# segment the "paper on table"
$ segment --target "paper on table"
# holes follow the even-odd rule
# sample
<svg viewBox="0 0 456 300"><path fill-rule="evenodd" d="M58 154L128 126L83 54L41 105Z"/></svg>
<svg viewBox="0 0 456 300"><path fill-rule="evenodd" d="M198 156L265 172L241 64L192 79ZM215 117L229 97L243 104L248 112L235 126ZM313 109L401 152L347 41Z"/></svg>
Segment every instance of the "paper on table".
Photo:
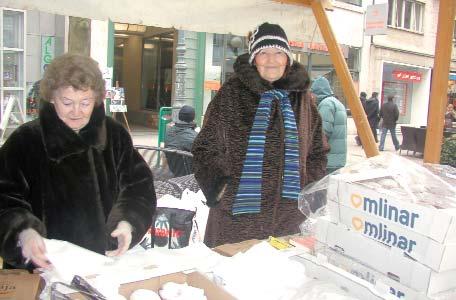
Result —
<svg viewBox="0 0 456 300"><path fill-rule="evenodd" d="M158 248L145 250L140 247L136 247L128 251L124 255L117 257L107 257L65 241L55 240L45 240L47 252L47 256L54 268L52 271L45 271L47 278L51 278L50 281L63 281L69 283L75 274L88 278L92 277L109 277L115 273L116 281L120 284L187 270L198 269L207 270L218 263L225 258L216 253L201 243L196 244L180 249L171 250Z"/></svg>
<svg viewBox="0 0 456 300"><path fill-rule="evenodd" d="M105 266L114 262L112 258L105 256L65 241L49 239L44 239L47 253L46 254L47 257L52 264L57 275L63 281L69 283L72 279L74 275L79 275L84 277L98 274Z"/></svg>

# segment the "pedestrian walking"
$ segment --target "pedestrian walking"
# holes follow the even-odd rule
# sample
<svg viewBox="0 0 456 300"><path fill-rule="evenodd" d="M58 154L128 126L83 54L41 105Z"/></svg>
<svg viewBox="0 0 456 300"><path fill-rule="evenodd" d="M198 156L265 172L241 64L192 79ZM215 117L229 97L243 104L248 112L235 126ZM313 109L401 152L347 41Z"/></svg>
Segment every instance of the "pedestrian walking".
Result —
<svg viewBox="0 0 456 300"><path fill-rule="evenodd" d="M316 97L317 107L321 117L322 117L323 130L330 146L330 151L328 155L328 161L326 170L328 174L333 172L340 168L344 167L346 163L347 151L347 145L346 141L347 137L347 115L345 107L335 96L326 77L319 77L312 82L311 91Z"/></svg>
<svg viewBox="0 0 456 300"><path fill-rule="evenodd" d="M365 109L366 115L376 143L378 142L377 131L379 119L379 105L378 94L377 92L373 92L371 97L367 101L366 99Z"/></svg>
<svg viewBox="0 0 456 300"><path fill-rule="evenodd" d="M380 110L380 116L382 119L381 137L380 140L379 150L383 152L387 132L390 131L391 137L396 150L399 150L400 146L399 142L396 136L396 124L399 117L399 111L397 106L394 102L394 96L390 95L387 102L383 104Z"/></svg>

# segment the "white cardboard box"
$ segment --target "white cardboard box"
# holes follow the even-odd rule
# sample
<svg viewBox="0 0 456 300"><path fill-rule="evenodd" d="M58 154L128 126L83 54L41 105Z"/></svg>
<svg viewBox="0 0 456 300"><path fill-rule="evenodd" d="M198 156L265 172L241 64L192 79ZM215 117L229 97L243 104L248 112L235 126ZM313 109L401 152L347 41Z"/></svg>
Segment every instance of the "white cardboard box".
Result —
<svg viewBox="0 0 456 300"><path fill-rule="evenodd" d="M456 207L456 194L454 197L454 204L450 199L448 205L451 208L440 209L433 206L425 206L415 202L412 195L405 189L398 188L394 191L383 188L372 189L362 182L365 180L380 180L383 178L387 178L386 174L377 174L377 177L372 174L357 173L359 174L342 174L330 176L329 181L327 195L328 201L338 202L342 206L349 207L355 210L362 211L368 214L401 227L431 238L440 243L456 242ZM430 202L437 199L429 199ZM397 192L402 190L402 194Z"/></svg>
<svg viewBox="0 0 456 300"><path fill-rule="evenodd" d="M456 288L456 269L443 272L436 272L424 265L404 255L404 252L371 239L367 238L360 234L348 229L345 225L332 223L328 217L321 217L317 219L315 236L318 241L349 256L358 260L373 269L378 271L383 274L395 279L402 284L424 294L429 295L454 288Z"/></svg>
<svg viewBox="0 0 456 300"><path fill-rule="evenodd" d="M335 284L355 297L364 300L380 300L384 299L391 300L398 300L393 295L388 292L386 285L382 290L370 283L331 264L324 260L321 260L310 254L304 253L302 254L291 258L304 264L306 268L306 275L320 280L330 282ZM425 298L420 300L429 300Z"/></svg>
<svg viewBox="0 0 456 300"><path fill-rule="evenodd" d="M447 270L456 269L456 242L449 242L443 245L428 237L411 230L407 229L392 222L368 213L366 211L342 205L332 201L328 201L327 206L330 213L331 222L344 224L352 230L364 236L375 240L390 246L395 247L405 252L410 256L425 265L438 272Z"/></svg>
<svg viewBox="0 0 456 300"><path fill-rule="evenodd" d="M431 295L426 295L410 288L391 278L375 270L356 260L326 246L324 249L320 249L318 254L319 260L324 260L333 265L368 282L377 287L387 286L391 294L399 298L410 300L441 299L443 295L453 296L448 299L456 298L456 291L447 291L442 293Z"/></svg>

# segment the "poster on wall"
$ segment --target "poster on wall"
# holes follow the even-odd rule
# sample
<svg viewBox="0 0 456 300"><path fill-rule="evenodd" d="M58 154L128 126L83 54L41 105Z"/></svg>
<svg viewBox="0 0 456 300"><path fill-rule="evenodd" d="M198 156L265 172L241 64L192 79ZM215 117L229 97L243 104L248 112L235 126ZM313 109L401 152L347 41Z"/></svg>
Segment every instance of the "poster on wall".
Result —
<svg viewBox="0 0 456 300"><path fill-rule="evenodd" d="M106 98L110 98L111 99L111 103L109 108L111 113L112 112L127 112L127 106L125 103L125 97L124 88L120 87L116 88L117 87L112 87L111 89L107 90Z"/></svg>
<svg viewBox="0 0 456 300"><path fill-rule="evenodd" d="M386 102L388 97L389 96L391 95L395 96L394 101L397 105L401 116L405 116L407 112L407 95L408 97L407 85L406 83L398 82L383 81L382 92L382 103Z"/></svg>

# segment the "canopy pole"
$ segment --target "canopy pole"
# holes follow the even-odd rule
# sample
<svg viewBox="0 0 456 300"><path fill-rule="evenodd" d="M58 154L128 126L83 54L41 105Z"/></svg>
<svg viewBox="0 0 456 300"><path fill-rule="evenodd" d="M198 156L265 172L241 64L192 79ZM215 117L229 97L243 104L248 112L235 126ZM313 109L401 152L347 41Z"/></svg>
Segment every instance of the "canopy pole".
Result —
<svg viewBox="0 0 456 300"><path fill-rule="evenodd" d="M379 155L377 147L365 113L360 100L356 92L352 78L349 72L348 67L332 30L322 2L322 0L313 0L310 4L324 39L327 46L338 77L341 83L344 94L348 101L348 105L351 110L354 121L366 155L368 157ZM451 2L455 0L447 0Z"/></svg>
<svg viewBox="0 0 456 300"><path fill-rule="evenodd" d="M434 67L432 74L431 92L429 102L429 108L426 135L426 140L423 159L425 163L439 163L441 151L441 137L443 137L444 117L447 100L447 89L448 79L452 49L452 43L454 22L456 9L456 0L440 0L437 33L436 37ZM435 137L439 138L435 142Z"/></svg>

